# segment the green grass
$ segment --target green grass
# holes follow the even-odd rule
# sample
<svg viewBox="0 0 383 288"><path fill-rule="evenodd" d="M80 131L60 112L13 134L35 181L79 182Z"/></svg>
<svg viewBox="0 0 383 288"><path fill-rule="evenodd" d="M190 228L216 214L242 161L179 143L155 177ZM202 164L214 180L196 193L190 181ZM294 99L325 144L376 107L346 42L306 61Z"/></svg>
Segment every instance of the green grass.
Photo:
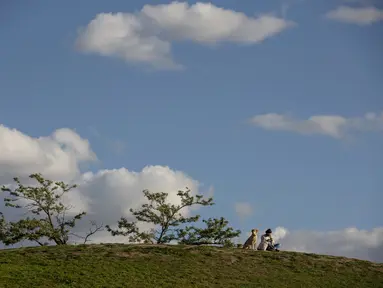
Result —
<svg viewBox="0 0 383 288"><path fill-rule="evenodd" d="M177 288L200 287L301 287L305 288L316 287L346 287L350 288L361 287L383 287L383 264L375 264L370 262L344 258L301 253L283 252L265 252L236 249L226 249L210 247L127 245L109 244L107 245L84 245L76 246L9 249L0 251L0 287L26 287L30 288L41 287L93 287L168 287Z"/></svg>

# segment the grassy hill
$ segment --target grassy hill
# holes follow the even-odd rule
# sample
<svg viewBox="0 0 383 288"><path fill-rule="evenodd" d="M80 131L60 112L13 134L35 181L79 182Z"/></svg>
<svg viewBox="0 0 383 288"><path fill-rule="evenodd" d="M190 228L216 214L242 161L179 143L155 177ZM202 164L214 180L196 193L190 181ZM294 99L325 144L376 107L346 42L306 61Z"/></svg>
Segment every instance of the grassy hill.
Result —
<svg viewBox="0 0 383 288"><path fill-rule="evenodd" d="M370 262L344 258L309 254L286 252L265 252L236 249L226 249L211 247L127 245L110 244L106 245L82 245L78 246L25 248L4 250L0 250L0 287L27 287L31 288L40 287L93 287L169 287L176 288L199 287L314 287L346 287L350 288L361 287L383 287L383 264L375 264Z"/></svg>

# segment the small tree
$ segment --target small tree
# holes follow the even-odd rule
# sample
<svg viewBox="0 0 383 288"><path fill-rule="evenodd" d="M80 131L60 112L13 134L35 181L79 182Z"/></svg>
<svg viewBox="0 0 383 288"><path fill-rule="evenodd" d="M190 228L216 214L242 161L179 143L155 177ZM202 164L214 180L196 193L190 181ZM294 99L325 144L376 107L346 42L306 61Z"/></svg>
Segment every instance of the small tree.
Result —
<svg viewBox="0 0 383 288"><path fill-rule="evenodd" d="M231 227L227 227L229 221L222 217L218 219L214 218L210 218L202 222L206 224L206 228L197 228L192 226L188 226L184 229L180 229L176 232L178 233L179 244L196 245L209 244L222 245L225 247L233 247L234 245L232 239L238 237L242 231L238 230L235 230Z"/></svg>
<svg viewBox="0 0 383 288"><path fill-rule="evenodd" d="M71 233L69 234L77 237L83 239L83 244L85 244L90 241L89 238L98 232L105 230L102 228L104 227L103 224L100 225L96 223L98 222L92 221L90 221L91 227L90 229L89 227L88 233L84 236L79 235L74 233Z"/></svg>
<svg viewBox="0 0 383 288"><path fill-rule="evenodd" d="M37 181L37 186L23 186L18 178L14 178L18 188L12 190L4 186L0 190L10 195L4 198L5 206L17 208L25 208L35 216L32 218L28 217L15 222L11 222L4 224L3 241L6 245L14 244L24 240L34 241L40 245L48 245L40 240L46 238L50 241L52 241L57 245L64 245L68 243L70 235L74 235L71 231L75 226L77 221L81 219L87 212L82 212L71 218L67 217L67 213L72 207L62 203L63 196L72 189L78 187L75 185L68 185L63 182L55 182L43 178L41 174L33 174L28 177ZM26 203L23 205L19 205L22 200ZM97 227L97 232L102 228Z"/></svg>
<svg viewBox="0 0 383 288"><path fill-rule="evenodd" d="M114 236L118 235L129 236L129 242L135 242L142 241L148 243L156 243L158 244L167 243L177 239L175 233L175 229L182 224L195 222L199 220L200 215L189 217L185 217L180 213L184 208L197 205L206 206L214 205L212 198L204 199L202 195L198 195L192 196L189 189L187 187L185 191L178 191L177 195L180 196L181 204L177 205L171 204L167 202L168 193L161 192L157 193L152 193L147 190L142 191L144 195L150 203L143 204L140 209L136 210L130 209L130 211L137 220L133 222L129 222L125 217L121 217L120 221L118 221L118 230L113 230L108 224L106 227L109 232ZM153 229L150 231L144 232L140 232L137 226L137 222L141 222L153 224L159 229Z"/></svg>

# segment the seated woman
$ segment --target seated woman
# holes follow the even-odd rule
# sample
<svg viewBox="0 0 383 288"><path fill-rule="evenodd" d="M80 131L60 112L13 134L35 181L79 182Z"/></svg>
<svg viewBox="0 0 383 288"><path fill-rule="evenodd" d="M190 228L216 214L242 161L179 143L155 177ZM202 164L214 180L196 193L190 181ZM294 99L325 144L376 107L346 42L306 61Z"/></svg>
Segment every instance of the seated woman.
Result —
<svg viewBox="0 0 383 288"><path fill-rule="evenodd" d="M258 247L257 250L270 251L279 251L278 249L280 245L279 243L274 243L274 240L271 235L272 234L272 230L271 229L267 229L264 235L262 235L261 240L261 242Z"/></svg>

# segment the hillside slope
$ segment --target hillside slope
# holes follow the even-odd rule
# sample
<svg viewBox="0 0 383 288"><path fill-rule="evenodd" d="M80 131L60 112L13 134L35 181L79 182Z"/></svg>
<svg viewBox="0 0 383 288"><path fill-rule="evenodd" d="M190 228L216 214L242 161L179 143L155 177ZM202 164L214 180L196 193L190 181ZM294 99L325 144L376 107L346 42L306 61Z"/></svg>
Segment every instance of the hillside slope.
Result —
<svg viewBox="0 0 383 288"><path fill-rule="evenodd" d="M50 287L171 287L176 288L199 287L350 287L383 287L383 265L358 260L309 254L286 252L263 252L238 249L224 249L209 247L126 245L110 244L106 245L89 245L58 247L47 247L0 250L0 287Z"/></svg>

